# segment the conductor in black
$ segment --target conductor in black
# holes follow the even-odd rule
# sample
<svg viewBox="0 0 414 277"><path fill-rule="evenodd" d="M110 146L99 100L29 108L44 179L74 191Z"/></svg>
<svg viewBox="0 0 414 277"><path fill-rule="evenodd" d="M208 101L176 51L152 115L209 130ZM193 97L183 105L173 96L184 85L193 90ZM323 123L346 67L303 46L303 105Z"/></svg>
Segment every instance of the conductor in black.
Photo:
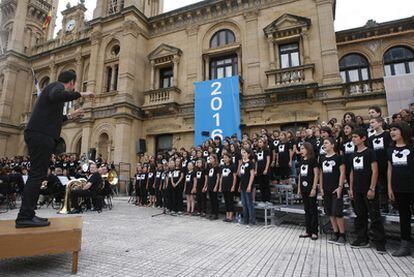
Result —
<svg viewBox="0 0 414 277"><path fill-rule="evenodd" d="M58 81L47 85L39 95L32 112L31 117L24 132L24 138L27 145L31 163L31 167L27 181L24 190L21 207L16 220L16 228L35 227L42 227L50 225L49 219L37 217L34 212L38 200L41 182L46 179L49 162L56 145L56 141L59 139L63 122L69 120L78 118L83 116L83 110L80 108L67 115L63 115L63 111L64 103L75 100L81 97L92 99L95 94L88 92L74 92L76 77L76 73L72 71L63 71L58 77Z"/></svg>

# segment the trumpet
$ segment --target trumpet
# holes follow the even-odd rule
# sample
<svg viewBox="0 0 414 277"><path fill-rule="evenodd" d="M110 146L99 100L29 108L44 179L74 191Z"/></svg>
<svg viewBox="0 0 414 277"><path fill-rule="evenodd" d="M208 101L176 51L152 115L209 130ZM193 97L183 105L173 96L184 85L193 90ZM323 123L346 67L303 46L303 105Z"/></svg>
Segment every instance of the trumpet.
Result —
<svg viewBox="0 0 414 277"><path fill-rule="evenodd" d="M70 193L74 190L83 189L87 183L87 180L83 178L78 179L72 180L67 183L66 188L64 202L63 206L61 209L58 213L61 214L68 214L69 210L70 212L71 206Z"/></svg>

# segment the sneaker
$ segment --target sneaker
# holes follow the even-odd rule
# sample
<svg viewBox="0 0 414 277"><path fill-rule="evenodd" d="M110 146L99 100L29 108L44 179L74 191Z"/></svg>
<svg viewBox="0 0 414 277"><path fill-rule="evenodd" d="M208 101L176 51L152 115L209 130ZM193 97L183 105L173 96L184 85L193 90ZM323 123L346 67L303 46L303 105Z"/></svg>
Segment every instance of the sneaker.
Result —
<svg viewBox="0 0 414 277"><path fill-rule="evenodd" d="M328 240L328 243L335 244L337 243L335 242L337 242L339 238L339 234L338 233L334 233L331 239Z"/></svg>
<svg viewBox="0 0 414 277"><path fill-rule="evenodd" d="M351 248L357 249L364 248L369 248L370 246L368 241L359 239L356 239L355 241L350 244Z"/></svg>
<svg viewBox="0 0 414 277"><path fill-rule="evenodd" d="M383 255L387 253L386 249L384 244L380 244L376 246L376 252L379 254Z"/></svg>
<svg viewBox="0 0 414 277"><path fill-rule="evenodd" d="M339 237L335 244L340 245L344 245L346 244L346 240L344 236L339 236Z"/></svg>

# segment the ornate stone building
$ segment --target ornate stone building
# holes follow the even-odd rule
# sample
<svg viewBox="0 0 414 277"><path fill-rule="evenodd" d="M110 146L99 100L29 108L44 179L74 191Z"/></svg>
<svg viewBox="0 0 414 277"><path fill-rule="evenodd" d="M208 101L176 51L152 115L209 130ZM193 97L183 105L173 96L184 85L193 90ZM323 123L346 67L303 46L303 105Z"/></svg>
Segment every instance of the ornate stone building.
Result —
<svg viewBox="0 0 414 277"><path fill-rule="evenodd" d="M387 114L383 80L384 73L395 74L414 72L414 17L381 24L369 21L365 27L334 33L335 0L218 0L204 1L162 14L163 0L98 0L92 21L85 21L84 1L63 11L62 28L56 38L52 38L53 29L44 34L40 25L49 10L57 6L57 0L1 0L1 34L3 51L0 57L0 155L26 154L22 133L36 97L30 69L34 68L41 87L55 80L62 70L73 69L78 75L77 89L97 92L95 103L84 103L86 114L82 120L66 124L62 132L68 153L85 153L94 148L105 157L116 162L134 163L137 158L137 141L146 139L147 152L151 154L171 147L192 146L194 134L194 82L235 75L240 75L242 131L253 131L263 127L270 129L277 127L304 126L333 117L341 118L345 110L366 116L368 105L379 104Z"/></svg>

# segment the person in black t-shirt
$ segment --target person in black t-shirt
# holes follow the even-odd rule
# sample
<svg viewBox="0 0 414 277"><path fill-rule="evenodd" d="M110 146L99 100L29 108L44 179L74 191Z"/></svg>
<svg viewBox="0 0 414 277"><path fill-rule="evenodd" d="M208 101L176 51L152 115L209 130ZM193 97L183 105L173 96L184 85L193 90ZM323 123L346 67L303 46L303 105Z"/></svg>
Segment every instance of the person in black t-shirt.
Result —
<svg viewBox="0 0 414 277"><path fill-rule="evenodd" d="M206 184L207 180L206 178L204 160L199 158L196 162L196 180L195 180L193 189L192 193L196 193L196 199L198 215L202 217L206 217L206 203L207 201L206 192L203 188L207 186Z"/></svg>
<svg viewBox="0 0 414 277"><path fill-rule="evenodd" d="M195 202L193 190L193 186L195 181L195 175L194 166L193 162L189 161L188 163L187 161L187 172L185 176L185 178L184 191L186 196L187 208L186 215L193 214L194 214Z"/></svg>
<svg viewBox="0 0 414 277"><path fill-rule="evenodd" d="M300 153L302 157L300 161L299 169L298 190L298 194L302 197L304 204L305 216L306 230L305 234L299 236L303 238L311 237L312 240L318 240L318 225L317 194L317 186L319 178L319 170L317 162L315 157L313 145L308 142L304 142L300 148Z"/></svg>
<svg viewBox="0 0 414 277"><path fill-rule="evenodd" d="M148 194L147 185L148 169L148 165L146 164L144 164L142 170L140 182L141 193L140 191L141 199L141 205L143 206L147 206L148 204Z"/></svg>
<svg viewBox="0 0 414 277"><path fill-rule="evenodd" d="M134 180L135 193L136 197L135 205L137 206L141 206L141 181L142 167L140 163L138 164L137 165L136 172Z"/></svg>
<svg viewBox="0 0 414 277"><path fill-rule="evenodd" d="M356 248L360 248L369 247L368 226L368 215L371 222L370 232L378 253L382 254L386 254L385 243L385 233L383 224L382 224L378 198L376 191L378 172L378 166L374 150L366 147L365 143L367 139L367 133L365 129L359 128L354 131L352 136L353 144L357 147L357 151L352 154L351 161L350 184L349 196L354 202L354 208L356 215L354 222L357 235L357 239L351 243L351 247Z"/></svg>
<svg viewBox="0 0 414 277"><path fill-rule="evenodd" d="M256 170L255 184L258 184L260 189L261 197L262 202L270 202L270 195L269 172L270 164L271 159L270 152L267 146L262 138L258 138L258 149L256 153Z"/></svg>
<svg viewBox="0 0 414 277"><path fill-rule="evenodd" d="M325 212L329 217L335 235L327 242L340 245L344 245L346 241L345 234L345 222L343 218L343 195L342 191L345 178L345 167L341 156L335 153L334 149L335 145L335 138L329 137L323 140L323 145L326 155L320 156L319 163L321 169L320 182L321 195L323 196Z"/></svg>
<svg viewBox="0 0 414 277"><path fill-rule="evenodd" d="M221 176L219 186L219 191L223 193L225 201L226 211L226 218L223 220L226 222L233 222L234 206L234 194L235 186L237 179L236 170L234 166L231 162L232 156L228 153L223 154L224 164L221 169Z"/></svg>
<svg viewBox="0 0 414 277"><path fill-rule="evenodd" d="M276 150L277 156L276 165L279 169L279 173L281 178L281 183L287 184L290 176L290 173L292 164L293 150L293 146L289 143L288 139L287 134L286 132L281 132L280 135L280 142Z"/></svg>
<svg viewBox="0 0 414 277"><path fill-rule="evenodd" d="M77 190L73 190L70 194L71 199L71 203L74 209L68 213L73 214L77 214L81 212L80 207L78 201L79 197L91 197L95 208L99 213L102 209L101 205L103 201L96 199L96 197L99 187L102 183L102 179L98 171L97 165L95 163L91 163L89 167L90 175L85 186L81 189Z"/></svg>
<svg viewBox="0 0 414 277"><path fill-rule="evenodd" d="M146 189L149 194L149 201L148 206L155 206L155 195L154 182L155 178L154 173L155 169L151 165L148 167L148 171L146 185Z"/></svg>
<svg viewBox="0 0 414 277"><path fill-rule="evenodd" d="M211 212L210 219L217 220L218 218L218 204L219 206L218 199L218 194L220 175L220 169L218 166L218 160L217 155L211 153L210 158L210 165L208 169L208 174L206 180L207 180L205 189L208 193L209 198L211 203Z"/></svg>
<svg viewBox="0 0 414 277"><path fill-rule="evenodd" d="M411 256L411 221L412 211L414 208L414 187L413 183L414 177L414 151L411 127L405 122L400 122L390 123L390 134L393 141L393 146L388 149L388 192L390 200L395 202L398 208L399 213L401 236L401 244L399 249L392 254L394 257Z"/></svg>
<svg viewBox="0 0 414 277"><path fill-rule="evenodd" d="M183 207L183 201L184 179L184 173L182 169L181 159L177 158L175 161L175 168L172 172L172 175L170 179L173 190L173 211L176 213L181 213L181 211Z"/></svg>
<svg viewBox="0 0 414 277"><path fill-rule="evenodd" d="M163 165L160 161L158 164L157 162L157 167L154 176L154 180L153 187L155 194L155 207L162 207L162 183L163 179L162 178L163 169L162 167ZM165 180L165 176L164 174L164 178Z"/></svg>
<svg viewBox="0 0 414 277"><path fill-rule="evenodd" d="M255 225L256 223L255 212L252 193L255 170L255 164L250 160L251 152L243 148L241 151L242 157L242 162L240 170L240 181L239 192L241 193L241 197L243 208L243 224L250 224Z"/></svg>
<svg viewBox="0 0 414 277"><path fill-rule="evenodd" d="M389 212L388 203L388 194L387 175L388 163L387 152L391 142L391 138L388 131L384 131L383 127L384 121L382 117L378 117L370 119L370 126L375 132L374 136L369 137L368 144L369 147L374 150L377 158L378 168L378 181L377 190L379 198L380 206L385 214Z"/></svg>
<svg viewBox="0 0 414 277"><path fill-rule="evenodd" d="M355 129L355 125L352 123L345 123L343 128L344 134L340 148L340 152L343 157L345 168L346 179L349 184L350 170L351 172L351 166L352 160L351 162L352 155L356 150L356 148L352 140L352 133Z"/></svg>

